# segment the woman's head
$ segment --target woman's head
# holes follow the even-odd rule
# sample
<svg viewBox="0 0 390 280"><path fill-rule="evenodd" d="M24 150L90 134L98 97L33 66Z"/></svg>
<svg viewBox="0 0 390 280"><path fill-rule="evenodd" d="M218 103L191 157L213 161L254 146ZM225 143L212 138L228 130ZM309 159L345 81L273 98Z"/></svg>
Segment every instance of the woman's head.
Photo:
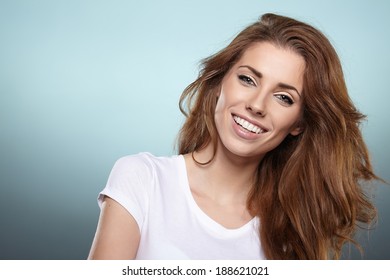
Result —
<svg viewBox="0 0 390 280"><path fill-rule="evenodd" d="M287 135L296 136L300 134L301 128L303 77L305 63L302 57L289 49L281 48L269 42L258 42L252 44L226 74L221 83L220 89L217 93L214 119L220 142L223 146L225 151L252 161L256 163L268 152L278 146L284 140Z"/></svg>
<svg viewBox="0 0 390 280"><path fill-rule="evenodd" d="M303 79L302 102L303 113L300 125L302 131L306 132L308 126L327 130L332 134L335 129L346 129L342 119L340 127L340 112L350 109L350 104L345 86L340 63L336 53L326 37L316 29L304 23L288 18L271 14L265 14L258 21L244 29L228 46L216 54L204 60L200 74L197 80L186 88L182 96L180 103L182 111L186 112L182 105L186 99L189 106L187 113L188 118L181 132L179 142L179 153L187 153L201 148L212 142L215 147L217 140L217 132L214 119L216 103L216 97L220 92L223 79L249 48L258 42L268 42L278 48L290 51L300 56L304 60L305 64Z"/></svg>

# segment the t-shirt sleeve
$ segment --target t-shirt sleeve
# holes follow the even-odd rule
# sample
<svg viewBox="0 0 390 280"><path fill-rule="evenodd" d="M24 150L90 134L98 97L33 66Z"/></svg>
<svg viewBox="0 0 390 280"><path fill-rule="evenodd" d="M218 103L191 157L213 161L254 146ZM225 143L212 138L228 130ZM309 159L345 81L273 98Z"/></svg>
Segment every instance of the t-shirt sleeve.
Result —
<svg viewBox="0 0 390 280"><path fill-rule="evenodd" d="M98 200L99 207L101 207L104 196L107 196L113 199L120 204L133 216L141 230L148 207L149 201L149 197L153 184L153 171L147 159L144 155L141 154L137 155L123 157L116 161L111 171L105 188L99 193Z"/></svg>

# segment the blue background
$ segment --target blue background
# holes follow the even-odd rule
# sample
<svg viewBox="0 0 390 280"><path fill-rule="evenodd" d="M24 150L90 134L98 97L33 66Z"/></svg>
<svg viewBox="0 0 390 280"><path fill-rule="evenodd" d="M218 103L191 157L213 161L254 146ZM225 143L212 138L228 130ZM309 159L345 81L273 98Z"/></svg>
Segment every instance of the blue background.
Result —
<svg viewBox="0 0 390 280"><path fill-rule="evenodd" d="M178 99L183 89L196 78L199 61L226 46L240 30L257 19L263 13L272 12L294 17L316 26L329 37L340 55L351 96L359 109L369 117L363 126L364 135L372 155L375 171L390 182L388 142L390 144L389 115L390 31L390 2L385 0L355 1L313 1L309 0L281 1L242 0L152 1L90 1L0 0L0 259L86 259L95 232L99 211L96 201L97 194L104 186L115 160L124 155L147 151L160 155L173 155L175 139L183 120L178 108ZM379 222L375 229L358 234L366 252L362 258L355 249L346 247L343 258L390 259L390 249L388 239L390 232L390 187L380 183L374 187L375 202L379 210Z"/></svg>

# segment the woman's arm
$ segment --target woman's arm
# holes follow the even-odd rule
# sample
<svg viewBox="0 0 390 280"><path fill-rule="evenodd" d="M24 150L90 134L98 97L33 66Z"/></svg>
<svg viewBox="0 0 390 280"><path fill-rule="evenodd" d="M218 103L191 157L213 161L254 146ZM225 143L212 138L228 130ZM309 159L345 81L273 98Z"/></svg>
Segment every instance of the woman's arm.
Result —
<svg viewBox="0 0 390 280"><path fill-rule="evenodd" d="M109 197L105 197L101 207L101 212L94 240L89 254L88 259L134 259L136 256L140 239L140 234L138 224L130 213L117 202Z"/></svg>

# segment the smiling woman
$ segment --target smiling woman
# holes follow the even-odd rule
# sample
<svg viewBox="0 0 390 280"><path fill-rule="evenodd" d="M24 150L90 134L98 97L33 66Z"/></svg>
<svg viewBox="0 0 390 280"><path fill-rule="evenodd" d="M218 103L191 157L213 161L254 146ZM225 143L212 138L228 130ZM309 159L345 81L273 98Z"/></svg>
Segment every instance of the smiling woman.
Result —
<svg viewBox="0 0 390 280"><path fill-rule="evenodd" d="M300 121L302 113L302 104L300 93L303 87L303 76L305 65L303 58L292 51L276 47L270 43L256 43L247 49L240 60L235 64L225 76L221 84L221 91L217 93L218 101L215 110L215 122L217 131L222 144L235 155L253 159L254 169L266 153L279 145L288 134L296 136L301 132Z"/></svg>
<svg viewBox="0 0 390 280"><path fill-rule="evenodd" d="M358 222L369 223L375 218L375 208L365 195L364 183L377 178L371 168L367 150L358 126L364 116L356 110L348 96L339 59L334 49L322 33L309 25L290 18L266 13L261 19L245 29L224 49L203 61L203 66L198 79L185 89L180 101L180 108L187 118L179 134L179 155L171 157L156 157L148 153L124 157L117 161L110 175L107 185L99 196L101 215L89 259L319 259L339 258L342 245L352 239Z"/></svg>

